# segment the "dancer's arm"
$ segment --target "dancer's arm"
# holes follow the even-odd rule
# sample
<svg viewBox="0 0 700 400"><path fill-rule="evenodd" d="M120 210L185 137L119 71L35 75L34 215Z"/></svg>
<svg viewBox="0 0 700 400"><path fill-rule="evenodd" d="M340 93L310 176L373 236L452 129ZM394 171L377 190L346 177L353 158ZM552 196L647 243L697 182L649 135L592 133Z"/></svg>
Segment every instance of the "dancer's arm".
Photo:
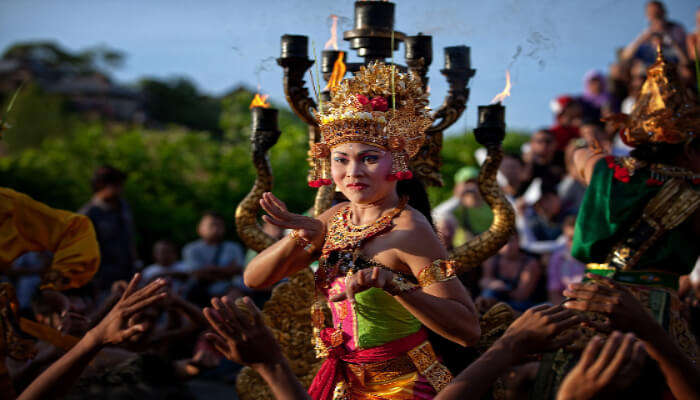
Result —
<svg viewBox="0 0 700 400"><path fill-rule="evenodd" d="M252 288L267 288L282 279L308 266L315 258L291 237L286 236L261 252L248 263L243 276L245 285ZM325 236L325 226L327 221L336 210L338 206L331 208L317 218L307 217L289 212L283 202L270 193L265 193L260 202L261 206L269 214L262 217L265 221L285 229L294 229L298 231L299 236L311 243L315 250L320 250L324 242Z"/></svg>
<svg viewBox="0 0 700 400"><path fill-rule="evenodd" d="M133 279L121 299L100 323L89 331L75 346L37 378L23 391L17 400L32 400L56 398L66 393L85 368L105 346L121 344L129 340L140 332L144 332L145 328L141 323L129 327L128 321L130 317L147 307L165 298L167 294L164 290L166 282L162 280L155 281L140 290L135 290L141 276L137 274Z"/></svg>
<svg viewBox="0 0 700 400"><path fill-rule="evenodd" d="M287 361L269 329L264 325L261 312L248 297L244 298L244 303L247 309L247 313L243 311L229 298L225 297L212 299L213 308L205 308L203 313L216 333L208 333L206 337L220 353L230 360L240 364L248 365L262 377L271 389L275 398L279 400L296 400L309 399L308 395L301 384L293 373Z"/></svg>
<svg viewBox="0 0 700 400"><path fill-rule="evenodd" d="M395 298L410 312L427 327L445 337L463 346L471 345L477 342L480 336L480 330L477 311L465 288L457 278L441 282L437 282L417 290L395 294ZM407 222L408 217L407 219L396 221L396 228L383 238L382 248L387 249L374 258L390 267L396 266L409 267L414 276L418 276L423 268L430 266L433 261L447 258L447 253L429 224L423 217ZM388 289L393 283L394 273L385 269L376 268L360 270L346 280L346 291L331 297L330 301L339 301L348 298L352 303L355 294L373 287Z"/></svg>
<svg viewBox="0 0 700 400"><path fill-rule="evenodd" d="M478 359L462 372L444 389L437 395L436 400L445 400L471 398L477 399L482 397L492 386L495 380L502 375L511 367L524 361L528 355L556 349L574 339L578 331L572 330L570 334L557 337L563 331L581 322L580 316L560 306L553 306L541 305L528 310L511 324L502 337L498 340Z"/></svg>

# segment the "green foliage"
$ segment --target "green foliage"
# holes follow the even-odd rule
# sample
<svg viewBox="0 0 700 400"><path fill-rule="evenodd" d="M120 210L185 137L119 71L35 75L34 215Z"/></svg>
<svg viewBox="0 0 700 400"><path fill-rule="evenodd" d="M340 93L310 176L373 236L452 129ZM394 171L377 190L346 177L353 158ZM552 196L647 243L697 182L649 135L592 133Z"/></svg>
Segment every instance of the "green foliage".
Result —
<svg viewBox="0 0 700 400"><path fill-rule="evenodd" d="M18 95L11 111L7 116L7 121L13 128L3 139L7 151L16 152L40 145L44 139L51 137L56 138L65 136L71 132L74 118L66 113L65 103L61 97L43 92L38 86L30 83L22 88Z"/></svg>
<svg viewBox="0 0 700 400"><path fill-rule="evenodd" d="M202 95L191 81L183 78L178 78L168 81L163 81L151 79L145 79L141 81L140 85L145 101L146 110L150 118L162 123L172 123L185 126L194 130L206 130L219 137L221 133L219 119L222 109L222 103L217 99Z"/></svg>
<svg viewBox="0 0 700 400"><path fill-rule="evenodd" d="M30 42L23 42L15 44L10 47L3 53L2 58L9 59L7 58L30 60L41 62L48 67L58 69L70 69L80 73L94 73L103 68L116 68L122 66L124 61L124 54L120 51L103 46L97 46L78 52L73 53L66 50L56 43L51 41L35 41Z"/></svg>

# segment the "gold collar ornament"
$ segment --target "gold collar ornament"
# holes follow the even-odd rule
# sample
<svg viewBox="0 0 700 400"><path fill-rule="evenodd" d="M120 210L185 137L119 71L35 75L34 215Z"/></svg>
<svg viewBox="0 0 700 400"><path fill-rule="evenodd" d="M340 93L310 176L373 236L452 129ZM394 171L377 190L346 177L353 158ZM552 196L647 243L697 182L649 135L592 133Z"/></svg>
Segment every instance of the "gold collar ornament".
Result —
<svg viewBox="0 0 700 400"><path fill-rule="evenodd" d="M417 154L425 139L425 131L432 123L427 94L423 91L421 78L411 73L399 73L395 67L379 62L361 68L353 77L344 80L338 85L331 88L331 100L317 115L322 137L321 141L313 146L311 153L314 160L313 178L309 183L313 188L331 184L329 159L332 148L345 143L364 143L392 152L392 172L388 179L398 180L411 179L413 175L408 168L408 161Z"/></svg>
<svg viewBox="0 0 700 400"><path fill-rule="evenodd" d="M689 142L695 137L700 129L700 106L692 94L685 90L678 79L674 65L670 65L665 61L661 49L657 47L657 59L647 71L647 77L640 94L630 114L618 114L602 119L606 121L612 121L621 131L621 138L627 144L634 147L648 143L660 143L677 144Z"/></svg>

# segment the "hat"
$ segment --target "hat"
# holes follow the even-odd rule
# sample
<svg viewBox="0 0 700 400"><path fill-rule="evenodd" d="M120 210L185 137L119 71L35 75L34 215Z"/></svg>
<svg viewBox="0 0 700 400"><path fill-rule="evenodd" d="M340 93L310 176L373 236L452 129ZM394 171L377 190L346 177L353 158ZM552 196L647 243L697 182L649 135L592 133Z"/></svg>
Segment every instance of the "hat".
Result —
<svg viewBox="0 0 700 400"><path fill-rule="evenodd" d="M456 183L466 182L478 178L479 173L479 169L475 167L471 166L461 167L455 174L454 177L455 184Z"/></svg>

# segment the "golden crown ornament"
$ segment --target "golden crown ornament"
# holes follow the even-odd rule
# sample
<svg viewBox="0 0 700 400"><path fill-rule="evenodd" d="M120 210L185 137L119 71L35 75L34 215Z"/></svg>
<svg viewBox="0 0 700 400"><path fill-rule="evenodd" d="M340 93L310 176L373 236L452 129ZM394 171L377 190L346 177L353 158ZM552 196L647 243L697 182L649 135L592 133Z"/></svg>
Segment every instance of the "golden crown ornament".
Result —
<svg viewBox="0 0 700 400"><path fill-rule="evenodd" d="M417 154L425 139L425 131L432 123L427 94L423 91L421 78L411 73L399 73L394 67L381 62L377 62L361 68L354 76L343 80L338 86L331 88L331 99L321 112L316 113L321 133L321 141L313 146L311 153L314 160L314 168L309 186L316 187L331 184L330 175L330 153L333 148L344 143L362 143L374 146L392 153L392 172L388 178L394 180L412 179L413 175L408 168L408 161Z"/></svg>

